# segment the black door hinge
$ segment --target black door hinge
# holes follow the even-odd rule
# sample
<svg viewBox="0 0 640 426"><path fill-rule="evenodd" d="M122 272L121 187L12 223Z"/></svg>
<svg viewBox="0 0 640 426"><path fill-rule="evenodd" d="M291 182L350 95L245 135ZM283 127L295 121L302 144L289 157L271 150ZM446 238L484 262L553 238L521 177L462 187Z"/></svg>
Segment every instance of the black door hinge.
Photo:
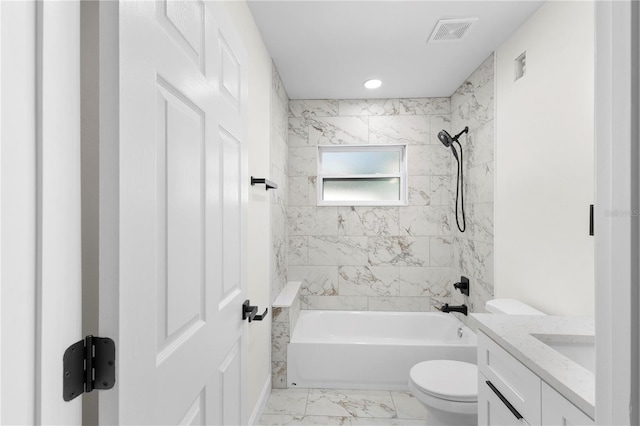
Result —
<svg viewBox="0 0 640 426"><path fill-rule="evenodd" d="M64 401L70 401L83 393L88 393L95 389L111 389L115 383L115 342L111 339L89 335L82 340L70 346L65 352L63 358L63 397Z"/></svg>

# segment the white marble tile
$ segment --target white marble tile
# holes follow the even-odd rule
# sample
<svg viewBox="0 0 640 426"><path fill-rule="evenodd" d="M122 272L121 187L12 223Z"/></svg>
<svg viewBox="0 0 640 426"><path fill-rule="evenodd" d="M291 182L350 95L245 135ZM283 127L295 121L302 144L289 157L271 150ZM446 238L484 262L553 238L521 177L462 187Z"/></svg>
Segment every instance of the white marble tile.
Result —
<svg viewBox="0 0 640 426"><path fill-rule="evenodd" d="M270 178L278 184L278 190L268 191L271 198L271 204L276 204L281 206L286 209L288 202L288 193L289 189L288 178L288 171L279 164L272 162L270 170ZM282 161L287 162L287 158L286 156ZM286 151L288 156L288 150Z"/></svg>
<svg viewBox="0 0 640 426"><path fill-rule="evenodd" d="M481 87L494 78L494 54L492 53L485 60L458 88L451 97L451 109L452 111L456 109L474 93Z"/></svg>
<svg viewBox="0 0 640 426"><path fill-rule="evenodd" d="M397 296L399 293L399 275L398 268L394 267L347 266L341 266L338 271L339 293L342 296Z"/></svg>
<svg viewBox="0 0 640 426"><path fill-rule="evenodd" d="M430 143L436 145L440 145L442 144L438 138L438 133L442 130L444 130L451 134L451 117L449 113L445 115L436 115L430 116L431 124L431 138Z"/></svg>
<svg viewBox="0 0 640 426"><path fill-rule="evenodd" d="M489 162L467 170L464 178L465 190L465 203L473 204L476 203L492 203L494 200L494 162Z"/></svg>
<svg viewBox="0 0 640 426"><path fill-rule="evenodd" d="M272 247L271 252L271 269L272 279L278 276L284 276L286 273L287 263L287 240L283 236L275 234L271 236Z"/></svg>
<svg viewBox="0 0 640 426"><path fill-rule="evenodd" d="M414 236L442 236L449 235L451 231L450 222L450 208L447 206L408 206L401 209L399 217L400 231L401 235Z"/></svg>
<svg viewBox="0 0 640 426"><path fill-rule="evenodd" d="M288 246L288 265L305 265L309 263L308 250L308 236L290 236Z"/></svg>
<svg viewBox="0 0 640 426"><path fill-rule="evenodd" d="M399 144L422 145L430 143L431 133L430 116L417 115L415 116L378 116L369 118L369 144Z"/></svg>
<svg viewBox="0 0 640 426"><path fill-rule="evenodd" d="M304 206L315 205L315 199L311 202L309 191L309 177L305 176L300 176L296 177L289 177L288 180L289 187L288 190L288 206Z"/></svg>
<svg viewBox="0 0 640 426"><path fill-rule="evenodd" d="M344 117L335 117L315 118L309 120L309 145L315 145L340 144L367 144L369 136L368 133L368 117Z"/></svg>
<svg viewBox="0 0 640 426"><path fill-rule="evenodd" d="M288 122L286 121L277 124L277 120L272 117L272 122L276 122L272 127L270 143L270 150L271 162L280 165L283 169L286 165L287 158L288 138Z"/></svg>
<svg viewBox="0 0 640 426"><path fill-rule="evenodd" d="M408 176L408 205L430 205L431 177L427 176Z"/></svg>
<svg viewBox="0 0 640 426"><path fill-rule="evenodd" d="M310 389L309 392L306 415L311 415L315 414L337 416L369 417L386 418L395 418L395 411L390 392L386 391L346 390Z"/></svg>
<svg viewBox="0 0 640 426"><path fill-rule="evenodd" d="M446 267L412 267L408 268L399 268L399 296L418 296L441 299L448 298L451 294L452 283L451 279L450 268Z"/></svg>
<svg viewBox="0 0 640 426"><path fill-rule="evenodd" d="M430 299L427 297L412 297L368 297L369 311L387 311L410 312L427 312L431 310L430 303Z"/></svg>
<svg viewBox="0 0 640 426"><path fill-rule="evenodd" d="M396 419L374 418L357 418L353 417L355 418L351 418L351 426L424 426L424 420L406 419Z"/></svg>
<svg viewBox="0 0 640 426"><path fill-rule="evenodd" d="M492 283L494 280L493 261L494 263L493 248L493 244L457 238L455 238L453 244L453 266L464 273L467 276L473 276L484 281Z"/></svg>
<svg viewBox="0 0 640 426"><path fill-rule="evenodd" d="M475 129L494 119L494 93L493 80L491 80L472 94L460 107L452 111L452 131L456 131L453 125L457 119L461 120L471 130Z"/></svg>
<svg viewBox="0 0 640 426"><path fill-rule="evenodd" d="M289 322L272 322L272 334L271 338L272 348L272 361L287 361L287 345L290 340Z"/></svg>
<svg viewBox="0 0 640 426"><path fill-rule="evenodd" d="M323 117L338 116L338 100L290 100L289 105L289 110L292 117Z"/></svg>
<svg viewBox="0 0 640 426"><path fill-rule="evenodd" d="M281 322L288 323L289 321L289 308L275 307L273 308L272 309L272 321L273 323L277 322Z"/></svg>
<svg viewBox="0 0 640 426"><path fill-rule="evenodd" d="M367 251L367 237L353 237L337 236L333 237L327 236L309 236L309 263L312 265L367 265L368 260Z"/></svg>
<svg viewBox="0 0 640 426"><path fill-rule="evenodd" d="M290 117L288 121L288 146L309 146L309 120L306 118L298 118Z"/></svg>
<svg viewBox="0 0 640 426"><path fill-rule="evenodd" d="M263 414L281 414L304 415L309 391L305 389L290 388L280 390L276 389L272 390L264 410Z"/></svg>
<svg viewBox="0 0 640 426"><path fill-rule="evenodd" d="M494 208L493 203L475 203L467 206L467 219L468 233L466 237L473 240L489 243L493 243L494 239ZM464 238L465 234L460 234L456 227L455 229L457 233L456 235Z"/></svg>
<svg viewBox="0 0 640 426"><path fill-rule="evenodd" d="M451 238L447 236L443 237L430 237L430 266L435 267L444 267L451 266L453 260L452 253L452 249Z"/></svg>
<svg viewBox="0 0 640 426"><path fill-rule="evenodd" d="M276 276L271 279L271 294L279 294L285 286L286 284L286 272L284 275L280 275Z"/></svg>
<svg viewBox="0 0 640 426"><path fill-rule="evenodd" d="M455 201L455 179L450 176L431 176L430 180L429 205L436 206L451 206ZM452 179L454 180L452 184Z"/></svg>
<svg viewBox="0 0 640 426"><path fill-rule="evenodd" d="M452 159L451 151L441 144L439 145L415 145L407 147L408 155L408 174L411 176L423 176L444 175L449 176L451 172L450 170Z"/></svg>
<svg viewBox="0 0 640 426"><path fill-rule="evenodd" d="M301 281L302 283L300 290L300 295L316 295L329 296L338 295L339 282L338 279L338 266L297 266L289 265L288 278L291 281Z"/></svg>
<svg viewBox="0 0 640 426"><path fill-rule="evenodd" d="M399 99L400 114L415 115L450 114L450 100L446 97L441 97L439 98L407 98Z"/></svg>
<svg viewBox="0 0 640 426"><path fill-rule="evenodd" d="M305 309L330 310L345 310L364 311L368 309L368 301L366 296L305 296L306 304Z"/></svg>
<svg viewBox="0 0 640 426"><path fill-rule="evenodd" d="M399 102L398 99L369 99L365 100L339 100L339 116L368 116L391 115L398 115Z"/></svg>
<svg viewBox="0 0 640 426"><path fill-rule="evenodd" d="M494 121L491 121L471 132L470 132L467 142L469 146L465 148L464 154L465 154L464 160L467 168L494 161Z"/></svg>
<svg viewBox="0 0 640 426"><path fill-rule="evenodd" d="M287 111L289 99L285 88L275 64L272 63L272 89L278 104L285 111Z"/></svg>
<svg viewBox="0 0 640 426"><path fill-rule="evenodd" d="M304 416L296 415L277 415L265 414L261 417L260 424L262 426L295 426L308 425L331 426L351 426L351 417L342 416L344 417L336 416L324 416L308 415Z"/></svg>
<svg viewBox="0 0 640 426"><path fill-rule="evenodd" d="M397 235L399 231L398 222L398 207L338 207L338 235L357 236L369 235L373 236L380 235Z"/></svg>
<svg viewBox="0 0 640 426"><path fill-rule="evenodd" d="M272 387L276 389L283 389L287 387L287 363L282 361L272 361L271 366L272 364Z"/></svg>
<svg viewBox="0 0 640 426"><path fill-rule="evenodd" d="M429 263L429 237L395 237L369 237L368 242L368 264L372 266L427 266Z"/></svg>
<svg viewBox="0 0 640 426"><path fill-rule="evenodd" d="M469 301L469 306L470 312L477 313L485 313L486 311L485 306L486 302L494 298L493 286L481 280L474 280L473 290L470 294Z"/></svg>
<svg viewBox="0 0 640 426"><path fill-rule="evenodd" d="M271 221L273 234L284 236L287 228L287 217L286 215L287 207L285 203L285 197L281 197L283 198L272 199L271 206ZM274 191L268 191L271 192L276 192Z"/></svg>
<svg viewBox="0 0 640 426"><path fill-rule="evenodd" d="M391 391L391 395L394 402L397 413L397 417L400 419L424 419L426 416L426 409L418 399L409 392Z"/></svg>
<svg viewBox="0 0 640 426"><path fill-rule="evenodd" d="M289 176L315 176L317 168L317 147L289 147L289 162L288 166L289 170Z"/></svg>
<svg viewBox="0 0 640 426"><path fill-rule="evenodd" d="M288 222L289 226L288 230L290 236L303 235L338 235L338 218L337 207L294 206L288 207Z"/></svg>

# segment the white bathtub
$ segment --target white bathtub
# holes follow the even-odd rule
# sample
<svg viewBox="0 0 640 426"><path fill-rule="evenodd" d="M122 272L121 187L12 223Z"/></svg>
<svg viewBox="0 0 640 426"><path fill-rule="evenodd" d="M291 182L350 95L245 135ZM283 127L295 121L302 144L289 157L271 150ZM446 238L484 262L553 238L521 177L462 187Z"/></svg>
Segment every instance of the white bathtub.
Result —
<svg viewBox="0 0 640 426"><path fill-rule="evenodd" d="M321 311L306 310L301 312L287 348L287 379L289 387L314 388L406 390L410 368L418 362L433 359L449 359L476 363L476 335L452 315L439 313Z"/></svg>

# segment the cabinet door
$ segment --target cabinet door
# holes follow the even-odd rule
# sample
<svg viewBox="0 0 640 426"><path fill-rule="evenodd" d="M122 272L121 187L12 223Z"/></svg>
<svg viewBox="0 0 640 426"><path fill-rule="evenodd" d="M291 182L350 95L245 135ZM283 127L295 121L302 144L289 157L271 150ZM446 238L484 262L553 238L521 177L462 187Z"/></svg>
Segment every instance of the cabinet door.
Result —
<svg viewBox="0 0 640 426"><path fill-rule="evenodd" d="M543 381L542 386L542 425L547 426L591 426L595 424L593 420Z"/></svg>
<svg viewBox="0 0 640 426"><path fill-rule="evenodd" d="M516 416L500 398L497 393L493 391L487 383L487 379L481 372L478 375L479 380L478 387L478 426L502 426L525 425L530 425L524 418L518 419Z"/></svg>
<svg viewBox="0 0 640 426"><path fill-rule="evenodd" d="M514 407L529 423L537 425L541 424L540 411L540 378L493 340L483 333L478 332L478 369Z"/></svg>

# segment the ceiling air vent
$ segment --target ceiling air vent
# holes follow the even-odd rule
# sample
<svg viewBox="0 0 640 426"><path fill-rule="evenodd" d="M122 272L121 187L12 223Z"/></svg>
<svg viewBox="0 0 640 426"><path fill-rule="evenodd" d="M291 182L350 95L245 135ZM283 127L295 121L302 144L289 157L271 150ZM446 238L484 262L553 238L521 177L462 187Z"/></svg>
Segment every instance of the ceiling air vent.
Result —
<svg viewBox="0 0 640 426"><path fill-rule="evenodd" d="M478 18L466 18L464 19L453 19L439 20L431 34L428 42L452 41L461 40L471 26Z"/></svg>

